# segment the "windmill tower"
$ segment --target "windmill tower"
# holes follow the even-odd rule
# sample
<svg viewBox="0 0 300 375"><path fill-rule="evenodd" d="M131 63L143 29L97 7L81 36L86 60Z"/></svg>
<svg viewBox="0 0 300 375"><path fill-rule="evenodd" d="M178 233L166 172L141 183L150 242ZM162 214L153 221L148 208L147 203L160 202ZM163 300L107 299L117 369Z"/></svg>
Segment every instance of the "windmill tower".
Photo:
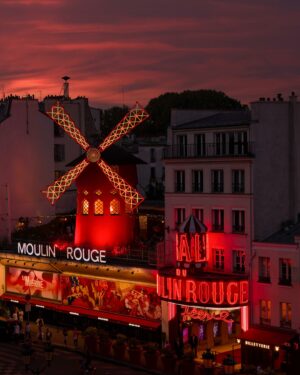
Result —
<svg viewBox="0 0 300 375"><path fill-rule="evenodd" d="M46 114L61 127L73 139L80 145L85 152L83 159L77 164L43 191L50 203L54 204L72 184L76 179L77 189L77 206L75 240L75 246L87 246L105 249L129 244L133 237L133 227L134 219L131 214L144 199L132 185L137 184L135 166L125 164L113 167L104 162L105 156L111 151L110 147L123 136L127 134L134 128L140 124L149 116L147 112L137 104L116 126L100 144L97 148L91 147L74 122L58 102Z"/></svg>

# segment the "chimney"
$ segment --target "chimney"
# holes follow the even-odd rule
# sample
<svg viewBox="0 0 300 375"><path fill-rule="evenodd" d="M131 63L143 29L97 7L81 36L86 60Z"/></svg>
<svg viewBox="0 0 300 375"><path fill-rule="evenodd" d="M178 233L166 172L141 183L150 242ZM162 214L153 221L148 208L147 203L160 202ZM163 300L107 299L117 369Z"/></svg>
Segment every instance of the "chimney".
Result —
<svg viewBox="0 0 300 375"><path fill-rule="evenodd" d="M290 102L296 103L297 101L297 96L293 90L290 96L289 95Z"/></svg>
<svg viewBox="0 0 300 375"><path fill-rule="evenodd" d="M64 98L69 98L69 85L68 80L71 78L67 76L62 77L63 81L64 79L63 90L63 94Z"/></svg>

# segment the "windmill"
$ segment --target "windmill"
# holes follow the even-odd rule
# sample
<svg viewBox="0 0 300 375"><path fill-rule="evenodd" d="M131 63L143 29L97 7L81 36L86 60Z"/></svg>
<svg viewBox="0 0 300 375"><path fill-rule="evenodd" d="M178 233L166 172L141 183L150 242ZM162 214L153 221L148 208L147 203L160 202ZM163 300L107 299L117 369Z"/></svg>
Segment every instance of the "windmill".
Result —
<svg viewBox="0 0 300 375"><path fill-rule="evenodd" d="M85 152L85 158L82 160L63 175L42 191L52 205L56 202L75 181L83 180L83 186L90 186L91 182L97 184L91 189L81 188L81 193L87 194L92 190L99 197L105 189L104 185L109 185L110 192L115 195L118 194L125 203L127 214L137 208L143 199L139 192L120 175L116 169L108 165L102 157L109 147L149 117L148 113L136 103L136 107L132 108L100 144L98 147L92 147L88 142L74 122L61 105L60 103L55 103L46 114L69 135L74 140L78 143ZM128 225L128 219L125 214L120 220L120 215L87 215L85 209L88 208L89 202L84 199L87 205L81 212L77 206L75 241L77 245L82 245L90 242L89 245L98 246L114 245L119 242L124 243L127 237L124 229L129 230ZM116 233L112 236L108 237L108 229L113 227L119 229L124 232L119 239ZM97 198L93 203L98 205L98 211L103 213L105 212L100 210L104 202ZM95 238L95 231L97 234L98 241ZM99 235L99 230L101 225L101 235Z"/></svg>

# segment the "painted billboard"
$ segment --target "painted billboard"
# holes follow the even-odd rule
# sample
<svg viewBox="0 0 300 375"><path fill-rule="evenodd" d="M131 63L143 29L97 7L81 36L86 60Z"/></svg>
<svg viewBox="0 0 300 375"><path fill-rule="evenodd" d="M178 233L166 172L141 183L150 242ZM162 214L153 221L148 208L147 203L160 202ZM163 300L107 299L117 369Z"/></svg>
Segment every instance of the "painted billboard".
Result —
<svg viewBox="0 0 300 375"><path fill-rule="evenodd" d="M74 276L61 276L62 303L66 305L83 308L137 317L156 320L161 319L161 304L155 287L143 286L121 281L95 280L87 278Z"/></svg>
<svg viewBox="0 0 300 375"><path fill-rule="evenodd" d="M42 298L54 300L60 300L60 288L59 275L55 273L47 272L36 270L11 267L6 267L6 291L19 294L29 294L35 298Z"/></svg>

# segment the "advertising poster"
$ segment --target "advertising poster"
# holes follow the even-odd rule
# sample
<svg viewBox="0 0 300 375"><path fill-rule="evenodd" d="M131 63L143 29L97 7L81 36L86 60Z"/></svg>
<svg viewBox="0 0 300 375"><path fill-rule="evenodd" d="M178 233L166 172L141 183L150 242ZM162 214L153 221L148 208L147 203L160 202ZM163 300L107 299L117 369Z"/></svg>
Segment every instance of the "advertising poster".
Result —
<svg viewBox="0 0 300 375"><path fill-rule="evenodd" d="M155 320L161 319L161 307L160 300L156 292L156 288L138 285L121 281L94 280L88 278L73 276L62 276L61 280L62 300L63 304L83 308L114 313Z"/></svg>
<svg viewBox="0 0 300 375"><path fill-rule="evenodd" d="M6 272L6 288L7 292L22 294L26 294L30 293L32 297L37 298L42 298L54 300L59 300L60 296L59 289L60 291L59 275L55 273L46 272L29 269L25 269L12 267L7 267Z"/></svg>

